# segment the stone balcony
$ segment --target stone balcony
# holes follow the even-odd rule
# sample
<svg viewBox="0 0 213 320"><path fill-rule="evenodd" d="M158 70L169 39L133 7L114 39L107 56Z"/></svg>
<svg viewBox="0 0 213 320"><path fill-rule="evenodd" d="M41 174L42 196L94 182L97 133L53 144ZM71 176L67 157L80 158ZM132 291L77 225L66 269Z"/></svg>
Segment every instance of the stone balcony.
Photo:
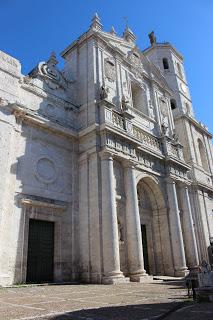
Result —
<svg viewBox="0 0 213 320"><path fill-rule="evenodd" d="M127 112L121 114L111 108L101 105L101 125L105 124L109 129L110 127L113 131L117 131L117 133L124 134L139 145L137 146L147 150L172 159L172 158L184 162L183 153L183 148L181 144L173 141L171 137L157 137L147 132L141 128L133 124L131 112L127 113Z"/></svg>

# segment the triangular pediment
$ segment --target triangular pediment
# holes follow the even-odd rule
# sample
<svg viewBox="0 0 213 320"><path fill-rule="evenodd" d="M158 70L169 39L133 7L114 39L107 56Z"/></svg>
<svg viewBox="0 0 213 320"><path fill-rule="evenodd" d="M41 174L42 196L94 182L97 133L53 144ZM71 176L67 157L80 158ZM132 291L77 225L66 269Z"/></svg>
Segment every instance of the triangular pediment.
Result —
<svg viewBox="0 0 213 320"><path fill-rule="evenodd" d="M106 42L112 47L113 47L118 50L125 55L135 47L135 45L134 43L130 43L126 41L123 37L120 37L116 35L114 35L108 32L99 31L98 33L101 38Z"/></svg>

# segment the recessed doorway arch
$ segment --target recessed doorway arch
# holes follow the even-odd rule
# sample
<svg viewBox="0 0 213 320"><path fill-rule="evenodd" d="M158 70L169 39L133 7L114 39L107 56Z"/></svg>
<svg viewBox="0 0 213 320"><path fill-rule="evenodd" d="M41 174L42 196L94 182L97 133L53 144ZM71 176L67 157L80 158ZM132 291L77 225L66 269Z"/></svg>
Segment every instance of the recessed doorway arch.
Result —
<svg viewBox="0 0 213 320"><path fill-rule="evenodd" d="M142 237L143 247L144 265L147 273L154 275L174 275L171 246L168 217L166 203L163 194L162 186L157 178L151 175L144 173L139 173L136 177L140 218Z"/></svg>

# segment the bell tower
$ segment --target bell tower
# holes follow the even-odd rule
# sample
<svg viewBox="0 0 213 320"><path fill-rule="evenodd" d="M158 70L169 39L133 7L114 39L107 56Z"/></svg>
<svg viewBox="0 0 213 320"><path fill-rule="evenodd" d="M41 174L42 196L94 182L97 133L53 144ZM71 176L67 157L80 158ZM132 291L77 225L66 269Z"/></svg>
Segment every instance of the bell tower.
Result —
<svg viewBox="0 0 213 320"><path fill-rule="evenodd" d="M186 78L183 62L183 58L181 54L168 42L162 43L157 43L156 38L153 31L149 34L150 42L150 47L143 52L149 59L152 62L160 69L174 93L174 96L172 97L170 102L173 115L175 117L179 115L185 114L193 117L194 115L190 94Z"/></svg>

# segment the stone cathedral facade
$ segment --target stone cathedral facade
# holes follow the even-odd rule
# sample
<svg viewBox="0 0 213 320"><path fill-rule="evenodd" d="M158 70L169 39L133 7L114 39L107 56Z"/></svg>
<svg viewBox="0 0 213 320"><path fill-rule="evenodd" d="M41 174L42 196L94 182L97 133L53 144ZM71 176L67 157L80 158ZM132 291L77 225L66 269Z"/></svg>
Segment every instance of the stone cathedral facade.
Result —
<svg viewBox="0 0 213 320"><path fill-rule="evenodd" d="M100 19L95 15L89 29L61 53L64 63L63 69L58 69L56 56L53 52L47 61L41 62L27 75L22 75L20 61L0 51L0 273L0 285L9 285L15 283L78 281L93 283L118 283L132 281L144 282L152 275L185 276L190 269L196 269L203 259L212 263L213 229L213 153L211 143L212 136L204 125L197 121L194 114L181 54L169 43L158 43L153 32L149 34L150 47L142 51L136 46L136 37L127 26L122 37L117 35L113 27L110 32L103 31Z"/></svg>

